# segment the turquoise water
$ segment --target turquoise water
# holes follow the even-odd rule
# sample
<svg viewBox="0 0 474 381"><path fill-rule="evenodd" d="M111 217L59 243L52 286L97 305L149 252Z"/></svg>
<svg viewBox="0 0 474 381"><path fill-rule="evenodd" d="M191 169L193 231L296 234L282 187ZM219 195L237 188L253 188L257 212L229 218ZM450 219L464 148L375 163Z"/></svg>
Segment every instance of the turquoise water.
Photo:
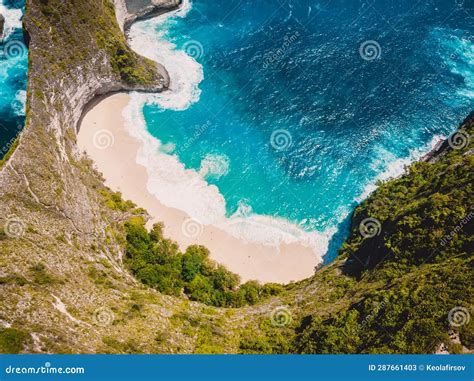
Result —
<svg viewBox="0 0 474 381"><path fill-rule="evenodd" d="M5 28L3 37L0 42L0 160L7 151L24 124L24 116L25 112L24 107L26 99L27 69L27 49L24 43L21 21L25 1L0 0L0 12L5 18Z"/></svg>
<svg viewBox="0 0 474 381"><path fill-rule="evenodd" d="M374 189L374 181L401 174L404 166L427 151L438 140L452 132L473 107L474 85L474 7L467 2L443 1L425 1L415 4L390 0L373 2L296 0L287 2L238 0L219 2L205 0L194 2L187 11L138 24L131 31L132 45L140 52L163 63L170 71L174 95L136 96L137 103L142 104L146 131L158 140L141 153L140 161L148 167L151 179L148 188L167 204L185 210L199 221L222 223L221 217L207 218L222 213L223 204L227 218L251 219L256 216L271 216L288 220L304 232L316 232L316 251L330 261L347 231L348 217L356 204ZM284 224L280 227L288 233L292 229ZM173 182L162 180L175 174ZM131 117L136 127L139 115ZM222 205L216 213L213 203ZM151 139L142 133L142 139Z"/></svg>

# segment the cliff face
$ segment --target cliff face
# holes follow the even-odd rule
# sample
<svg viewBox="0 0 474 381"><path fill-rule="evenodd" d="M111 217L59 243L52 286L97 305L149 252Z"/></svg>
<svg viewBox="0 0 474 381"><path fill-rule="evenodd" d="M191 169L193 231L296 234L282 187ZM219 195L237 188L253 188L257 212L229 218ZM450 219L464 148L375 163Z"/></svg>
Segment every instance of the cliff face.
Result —
<svg viewBox="0 0 474 381"><path fill-rule="evenodd" d="M411 262L398 254L406 250L404 241L397 241L399 225L386 217L422 196L434 202L453 191L453 179L465 180L472 171L472 141L461 150L451 151L434 164L422 163L423 167L404 177L403 190L393 190L399 183L382 188L356 212L353 231L339 258L310 279L288 286L283 294L251 307L236 309L213 308L178 297L165 296L138 283L123 267L121 259L125 243L124 222L142 211L120 201L108 190L90 162L76 148L76 127L84 108L95 96L113 91L132 89L159 91L167 88L168 80L165 69L131 52L119 28L134 18L156 13L177 5L177 1L115 1L115 9L108 0L77 0L73 2L28 0L24 26L29 36L29 73L26 124L16 149L0 171L0 352L151 353L205 353L365 352L430 352L435 348L416 344L424 334L405 315L410 313L409 304L418 302L399 298L415 280L434 274L438 277L425 282L423 291L430 297L427 309L418 315L426 323L422 328L434 325L433 344L449 343L447 316L451 307L468 305L473 289L459 285L472 275L465 249L472 241L464 241L426 267L420 262ZM375 327L364 323L370 311L369 303L387 292L388 287L399 291L389 295L396 310L377 308L377 319L388 318L397 322L396 329L409 336L404 338L378 337ZM360 239L359 222L367 216L380 218L385 233L380 241ZM454 217L449 224L438 216L427 223L441 237L448 234L456 222ZM443 178L448 172L451 180L443 192L429 186L433 176ZM466 205L462 211L456 203L457 216L473 206L467 197L472 188L465 187L457 196ZM465 326L461 336L464 349L472 346L472 326ZM367 258L374 247L382 247L388 258ZM420 181L424 186L413 189L409 200L396 196ZM421 221L404 221L423 237ZM420 210L407 208L406 216L416 219ZM372 265L351 266L357 258ZM388 276L386 266L397 267L397 273ZM436 306L436 319L429 317L432 306ZM401 299L408 304L401 309L397 304ZM436 290L435 284L443 284L444 290ZM388 197L396 201L392 204L383 200ZM346 322L352 331L349 340ZM415 254L423 256L427 248ZM397 281L405 287L396 289ZM452 256L457 262L447 262Z"/></svg>
<svg viewBox="0 0 474 381"><path fill-rule="evenodd" d="M126 30L130 27L132 23L138 20L154 17L177 8L182 4L183 0L115 0L119 24L123 25L122 30Z"/></svg>
<svg viewBox="0 0 474 381"><path fill-rule="evenodd" d="M125 46L125 42L112 18L115 12L111 6L103 5L98 16L99 25L90 28L86 23L97 16L96 1L83 1L79 4L50 3L29 0L25 17L25 29L30 37L29 48L30 71L28 85L28 109L25 129L21 136L21 143L0 174L1 198L11 193L18 194L27 193L34 201L54 209L70 220L80 231L87 232L91 230L94 208L88 206L87 189L78 182L78 174L72 164L78 157L75 146L75 129L86 104L98 95L120 90L142 90L160 91L167 86L169 80L165 70L136 55L129 49L122 52L112 51L118 43ZM137 71L126 77L114 63L119 54L127 58ZM2 207L6 207L9 202L2 202Z"/></svg>
<svg viewBox="0 0 474 381"><path fill-rule="evenodd" d="M93 323L94 311L109 304L109 299L116 297L123 299L120 289L135 284L121 268L119 244L111 236L114 222L127 217L104 208L105 198L101 178L81 156L76 147L76 127L86 104L98 95L121 90L161 91L167 87L169 79L164 68L136 55L128 47L116 21L114 8L109 1L83 0L73 2L29 0L26 5L25 29L29 36L29 70L26 125L21 135L18 147L0 170L0 274L2 291L0 298L0 319L4 326L23 326L29 331L25 351L95 351L99 346L95 330L83 331ZM106 291L97 289L93 279L88 275L89 271L110 272L110 279L119 279L121 286L111 287ZM67 311L76 310L83 316L72 319ZM78 336L69 334L74 330L82 331L88 338ZM23 279L27 282L21 286L11 279ZM47 277L36 282L38 273ZM120 66L120 62L126 62L126 67ZM57 342L50 346L44 342Z"/></svg>

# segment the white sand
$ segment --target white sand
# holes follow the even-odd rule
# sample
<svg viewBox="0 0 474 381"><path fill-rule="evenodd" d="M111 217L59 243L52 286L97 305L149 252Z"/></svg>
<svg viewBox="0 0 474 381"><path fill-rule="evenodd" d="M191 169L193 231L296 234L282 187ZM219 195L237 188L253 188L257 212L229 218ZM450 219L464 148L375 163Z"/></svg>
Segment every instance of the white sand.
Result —
<svg viewBox="0 0 474 381"><path fill-rule="evenodd" d="M82 120L78 136L78 145L95 163L97 168L104 176L106 185L115 191L120 191L125 199L130 199L138 206L146 209L152 217L151 223L163 221L165 225L165 235L177 242L183 251L189 244L200 244L205 246L211 251L211 258L220 263L233 272L239 274L243 281L253 279L262 282L272 282L285 283L303 279L312 275L318 260L311 248L298 244L283 244L278 250L274 247L245 242L232 236L215 226L204 226L202 233L195 239L183 235L183 224L189 217L182 211L165 206L153 195L147 191L148 176L145 168L135 162L141 143L129 135L125 128L122 112L128 103L129 95L121 93L106 98L90 109ZM104 144L108 147L100 149L94 143L94 135L100 130L105 130L107 136L114 144Z"/></svg>

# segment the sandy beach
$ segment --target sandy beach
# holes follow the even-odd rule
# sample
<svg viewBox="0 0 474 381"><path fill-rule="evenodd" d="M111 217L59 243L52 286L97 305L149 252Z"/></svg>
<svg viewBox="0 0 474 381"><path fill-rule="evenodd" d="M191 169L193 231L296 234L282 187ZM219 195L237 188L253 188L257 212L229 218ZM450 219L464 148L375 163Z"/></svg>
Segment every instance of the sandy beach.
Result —
<svg viewBox="0 0 474 381"><path fill-rule="evenodd" d="M200 244L205 246L211 251L211 258L239 275L243 280L257 280L261 282L271 282L286 283L303 279L312 275L319 260L312 249L301 244L282 244L279 249L274 247L246 242L231 235L215 226L194 226L188 215L182 211L165 206L152 194L147 191L148 174L146 168L136 163L136 159L141 143L127 132L122 112L129 102L128 94L121 93L109 96L91 107L83 117L78 134L78 148L91 158L106 180L105 184L114 191L120 191L125 199L130 199L140 207L145 208L152 217L147 226L157 222L164 222L166 236L176 241L182 250L191 244ZM104 144L98 144L98 135L104 139ZM197 234L189 234L189 230L197 230Z"/></svg>

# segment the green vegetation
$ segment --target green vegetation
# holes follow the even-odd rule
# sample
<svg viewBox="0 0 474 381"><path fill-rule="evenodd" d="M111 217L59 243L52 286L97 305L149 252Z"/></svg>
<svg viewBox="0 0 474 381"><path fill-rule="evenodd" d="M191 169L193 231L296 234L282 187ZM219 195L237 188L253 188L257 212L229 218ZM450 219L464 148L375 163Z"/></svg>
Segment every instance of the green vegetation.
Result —
<svg viewBox="0 0 474 381"><path fill-rule="evenodd" d="M27 280L23 277L19 275L15 274L11 274L13 275L9 275L2 277L0 277L0 285L15 284L19 286L25 286L23 285L27 284Z"/></svg>
<svg viewBox="0 0 474 381"><path fill-rule="evenodd" d="M105 189L100 191L106 202L106 206L112 210L117 210L125 212L135 209L136 205L132 201L128 200L123 200L120 192L111 192Z"/></svg>
<svg viewBox="0 0 474 381"><path fill-rule="evenodd" d="M443 342L451 353L461 353L473 345L474 321L457 326L450 323L448 316L454 308L472 313L474 266L473 209L474 160L472 143L460 150L447 150L432 163L423 162L412 164L405 176L379 185L378 190L354 212L351 235L340 249L339 257L333 264L318 271L312 279L285 286L285 293L278 292L283 288L249 282L237 288L239 278L209 260L207 249L193 245L183 254L178 252L176 244L163 238L161 225L156 225L148 234L141 219L134 219L126 224L127 236L126 263L138 279L162 292L172 295L179 295L183 292L191 299L215 306L240 306L259 303L267 313L250 320L246 326L240 328L237 350L241 353L433 353ZM282 327L273 325L269 317L270 309L261 303L266 295L277 295L281 304L290 304L304 296L304 301L290 308L293 321ZM196 351L210 353L221 350L221 342L214 342L199 322L189 327L189 334L198 334ZM372 237L364 237L360 232L360 224L367 218L376 219L381 229ZM467 134L473 134L473 123L463 126Z"/></svg>
<svg viewBox="0 0 474 381"><path fill-rule="evenodd" d="M10 326L0 328L0 353L27 352L37 348L53 353L90 352L127 353L417 353L435 352L443 342L451 353L463 353L474 348L473 289L473 143L461 150L448 151L433 164L417 163L411 166L407 175L380 185L377 191L355 211L351 233L334 263L319 269L312 278L285 286L248 283L239 286L239 278L211 261L205 248L196 245L181 253L173 242L163 238L161 225L156 225L150 232L145 229L142 210L116 193L104 190L103 181L89 163L78 162L73 152L75 133L69 118L61 118L66 110L70 113L71 101L62 95L95 79L147 82L156 69L153 64L130 51L116 23L110 1L84 0L33 0L27 4L26 27L31 37L29 90L27 119L34 128L34 134L22 136L21 172L28 176L29 187L7 182L1 198L4 214L20 213L29 227L23 240L13 240L0 226L0 295L0 319ZM84 321L93 320L89 312L103 306L114 311L113 327L97 325L85 330L54 308L50 298L53 291L64 303L70 313ZM372 238L363 238L359 231L359 223L369 217L380 221L381 232ZM470 313L470 323L451 325L447 316L455 308ZM124 264L137 279L149 287L138 286L119 269L120 247L125 247ZM60 121L66 138L64 143L48 132L53 121ZM275 321L273 312L283 306L287 311L289 320ZM70 159L59 165L56 157L63 148ZM40 343L33 342L30 332L38 332ZM465 129L472 139L472 121ZM162 297L161 292L175 297ZM36 202L30 192L42 202Z"/></svg>
<svg viewBox="0 0 474 381"><path fill-rule="evenodd" d="M125 37L117 25L114 5L112 0L78 0L71 2L66 2L59 0L43 0L38 2L38 7L32 7L28 14L31 20L28 24L30 34L35 27L41 31L37 34L43 39L45 44L51 37L53 44L49 43L47 51L41 50L41 57L35 60L36 65L49 63L48 67L44 67L45 77L37 80L41 87L41 81L58 74L66 75L80 62L96 61L105 54L107 57L111 67L104 66L103 62L97 62L99 73L104 74L110 70L125 83L146 85L155 83L160 78L157 74L157 65L152 61L142 57L133 52L126 42ZM36 58L33 51L32 59ZM103 52L97 56L96 52ZM95 55L90 56L91 52Z"/></svg>
<svg viewBox="0 0 474 381"><path fill-rule="evenodd" d="M119 75L121 79L127 83L152 84L156 79L152 72L156 70L156 65L153 61L141 58L136 55L126 43L121 33L112 33L116 31L110 29L114 24L109 22L110 19L115 19L115 12L114 5L110 2L105 0L103 10L105 11L100 16L98 22L101 27L96 34L98 46L102 49L107 52L114 72Z"/></svg>
<svg viewBox="0 0 474 381"><path fill-rule="evenodd" d="M19 353L22 349L29 336L25 331L17 329L9 328L0 328L0 353L9 354L14 354Z"/></svg>
<svg viewBox="0 0 474 381"><path fill-rule="evenodd" d="M39 285L46 285L56 283L60 283L61 281L60 279L50 274L42 263L39 263L35 265L30 267L30 271L33 277L35 283Z"/></svg>
<svg viewBox="0 0 474 381"><path fill-rule="evenodd" d="M294 343L295 351L306 353L425 353L435 351L440 342L449 343L448 331L458 331L463 346L472 347L473 323L462 325L458 328L449 324L448 315L453 308L463 308L469 313L474 295L473 283L474 221L473 185L474 181L474 158L470 152L474 146L473 142L462 150L450 150L434 163L419 162L411 165L407 175L380 185L376 192L355 211L352 234L340 250L340 257L347 260L342 270L359 281L356 286L361 295L360 299L348 298L349 306L322 316L315 314L307 316L303 319ZM359 231L359 226L366 217L375 218L380 222L380 234L370 238L364 238ZM473 122L463 128L467 135L473 135ZM451 347L454 352L460 349Z"/></svg>
<svg viewBox="0 0 474 381"><path fill-rule="evenodd" d="M201 246L189 246L185 253L180 253L176 243L163 237L163 228L162 224L155 224L150 233L145 229L144 220L140 217L135 217L125 224L127 235L126 255L124 261L126 265L139 280L165 294L179 296L183 292L192 300L219 307L238 307L255 304L269 296L279 294L284 288L276 284L267 284L263 286L253 281L246 282L239 287L240 278L209 259L209 253L207 249Z"/></svg>

